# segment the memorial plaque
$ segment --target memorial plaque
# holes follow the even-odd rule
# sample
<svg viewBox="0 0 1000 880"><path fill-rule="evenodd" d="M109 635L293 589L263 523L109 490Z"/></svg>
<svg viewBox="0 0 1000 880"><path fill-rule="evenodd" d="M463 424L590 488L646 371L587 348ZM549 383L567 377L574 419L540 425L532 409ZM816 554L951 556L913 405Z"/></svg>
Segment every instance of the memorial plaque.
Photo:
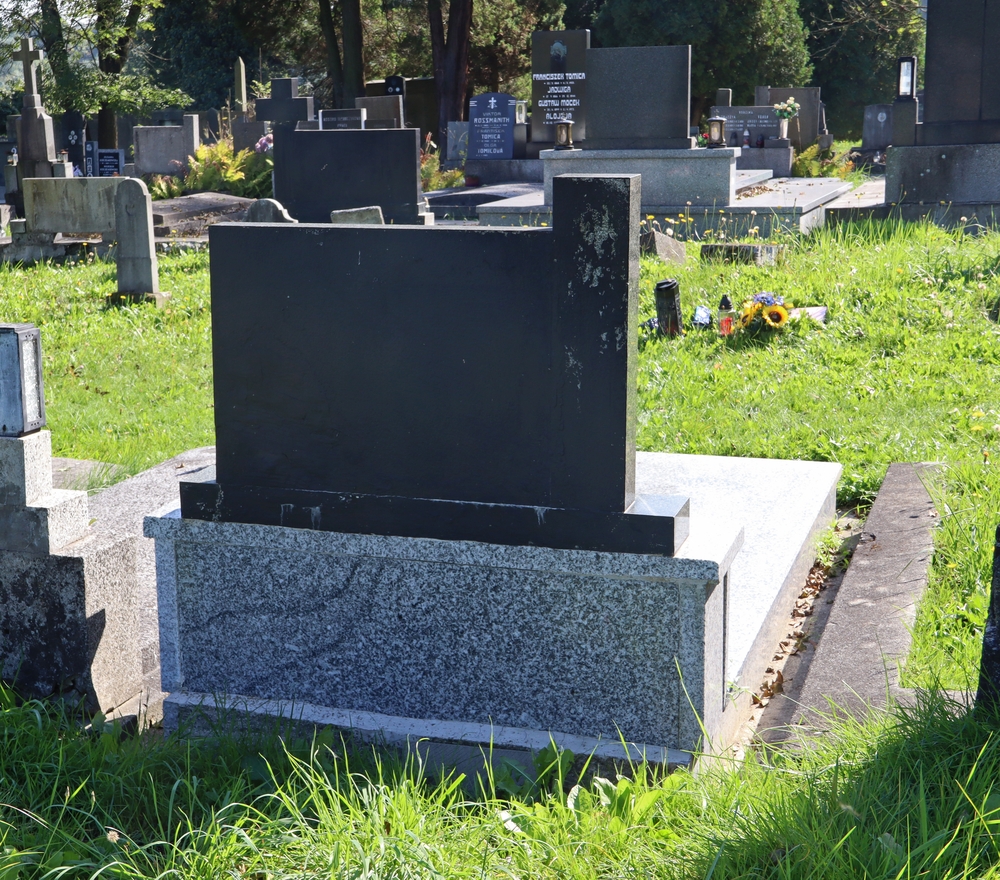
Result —
<svg viewBox="0 0 1000 880"><path fill-rule="evenodd" d="M364 129L367 112L363 107L354 109L322 110L319 113L319 130L351 130Z"/></svg>
<svg viewBox="0 0 1000 880"><path fill-rule="evenodd" d="M67 151L69 160L82 174L85 164L85 146L86 134L85 130L86 122L82 114L78 111L65 111L60 121L61 137L60 148Z"/></svg>
<svg viewBox="0 0 1000 880"><path fill-rule="evenodd" d="M467 159L512 159L514 151L514 131L516 107L516 100L512 95L504 93L485 93L469 100L469 145Z"/></svg>
<svg viewBox="0 0 1000 880"><path fill-rule="evenodd" d="M535 32L532 36L532 100L531 141L553 143L555 139L555 123L563 118L574 122L573 133L574 141L583 141L586 136L586 109L585 104L587 51L590 46L590 30L575 30L571 31L549 31Z"/></svg>
<svg viewBox="0 0 1000 880"><path fill-rule="evenodd" d="M97 176L104 177L122 176L124 174L125 154L123 149L97 149Z"/></svg>
<svg viewBox="0 0 1000 880"><path fill-rule="evenodd" d="M728 146L743 146L743 132L749 130L751 144L756 144L759 137L767 138L779 138L779 120L773 108L769 106L713 106L710 111L710 115L726 119L726 135Z"/></svg>
<svg viewBox="0 0 1000 880"><path fill-rule="evenodd" d="M97 160L98 142L94 141L86 141L84 149L84 176L89 177L94 177L98 176L98 165Z"/></svg>

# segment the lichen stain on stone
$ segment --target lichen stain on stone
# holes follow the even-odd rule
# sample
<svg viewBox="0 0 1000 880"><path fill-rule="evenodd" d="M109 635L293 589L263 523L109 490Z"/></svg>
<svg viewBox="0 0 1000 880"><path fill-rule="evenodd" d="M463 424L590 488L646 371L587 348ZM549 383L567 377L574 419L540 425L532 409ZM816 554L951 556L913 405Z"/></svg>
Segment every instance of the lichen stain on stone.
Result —
<svg viewBox="0 0 1000 880"><path fill-rule="evenodd" d="M592 207L582 213L578 222L581 236L594 252L600 256L604 256L605 244L610 243L608 256L614 256L614 244L619 236L611 220L606 205L596 209Z"/></svg>
<svg viewBox="0 0 1000 880"><path fill-rule="evenodd" d="M575 352L572 348L567 346L565 349L567 371L576 381L576 387L582 390L582 374L583 366L581 362L576 359Z"/></svg>

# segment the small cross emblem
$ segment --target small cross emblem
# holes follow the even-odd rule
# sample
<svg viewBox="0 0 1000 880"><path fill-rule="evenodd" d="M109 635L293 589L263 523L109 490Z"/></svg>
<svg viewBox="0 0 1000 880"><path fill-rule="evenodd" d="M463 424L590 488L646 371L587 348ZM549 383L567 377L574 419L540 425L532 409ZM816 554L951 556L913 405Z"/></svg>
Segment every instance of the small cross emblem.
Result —
<svg viewBox="0 0 1000 880"><path fill-rule="evenodd" d="M490 109L495 109L497 105L497 102L495 97L491 97L488 102Z"/></svg>

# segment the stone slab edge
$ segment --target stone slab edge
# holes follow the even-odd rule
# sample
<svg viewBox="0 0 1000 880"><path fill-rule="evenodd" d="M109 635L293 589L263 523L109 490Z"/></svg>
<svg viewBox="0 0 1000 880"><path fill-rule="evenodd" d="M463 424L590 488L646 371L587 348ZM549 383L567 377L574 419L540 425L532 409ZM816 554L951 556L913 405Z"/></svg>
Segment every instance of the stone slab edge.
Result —
<svg viewBox="0 0 1000 880"><path fill-rule="evenodd" d="M645 761L671 768L690 765L691 754L677 749L555 732L463 722L405 718L374 713L329 708L307 703L294 703L177 691L170 694L163 702L163 725L169 732L183 728L189 735L210 735L214 724L234 714L253 729L272 729L276 719L285 719L306 729L329 728L347 733L363 741L411 750L418 748L425 760L429 757L433 765L456 766L477 759L481 761L486 753L521 753L526 759L555 742L559 748L569 750L576 756L593 756L597 761L628 762ZM421 742L438 747L427 751L420 747Z"/></svg>
<svg viewBox="0 0 1000 880"><path fill-rule="evenodd" d="M837 477L832 480L829 492L819 506L809 526L808 535L795 558L785 573L770 610L750 648L740 669L738 681L730 696L731 704L723 715L724 722L718 734L718 744L724 747L737 739L740 726L748 719L753 708L752 696L758 688L780 642L785 636L788 621L795 602L806 582L808 574L816 558L817 542L822 532L832 524L836 516L836 492L840 470L838 466ZM735 706L736 712L728 711Z"/></svg>
<svg viewBox="0 0 1000 880"><path fill-rule="evenodd" d="M909 652L917 606L926 587L933 547L932 532L938 520L923 478L932 465L899 463L891 464L864 526L860 540L814 649L786 670L785 692L772 699L758 725L759 736L766 742L778 743L794 739L796 728L814 731L826 729L835 715L859 716L893 702L907 702L911 692L899 686L899 667Z"/></svg>

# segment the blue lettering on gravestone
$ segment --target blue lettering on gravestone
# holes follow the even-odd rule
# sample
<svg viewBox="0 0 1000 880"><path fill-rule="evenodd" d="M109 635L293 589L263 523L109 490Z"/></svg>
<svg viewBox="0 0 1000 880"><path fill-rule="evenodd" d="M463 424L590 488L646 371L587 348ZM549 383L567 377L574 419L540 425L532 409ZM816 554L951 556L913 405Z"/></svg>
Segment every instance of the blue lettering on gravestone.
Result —
<svg viewBox="0 0 1000 880"><path fill-rule="evenodd" d="M516 105L516 100L512 95L504 93L485 93L469 100L469 136L468 159L512 159L514 150L514 132Z"/></svg>

